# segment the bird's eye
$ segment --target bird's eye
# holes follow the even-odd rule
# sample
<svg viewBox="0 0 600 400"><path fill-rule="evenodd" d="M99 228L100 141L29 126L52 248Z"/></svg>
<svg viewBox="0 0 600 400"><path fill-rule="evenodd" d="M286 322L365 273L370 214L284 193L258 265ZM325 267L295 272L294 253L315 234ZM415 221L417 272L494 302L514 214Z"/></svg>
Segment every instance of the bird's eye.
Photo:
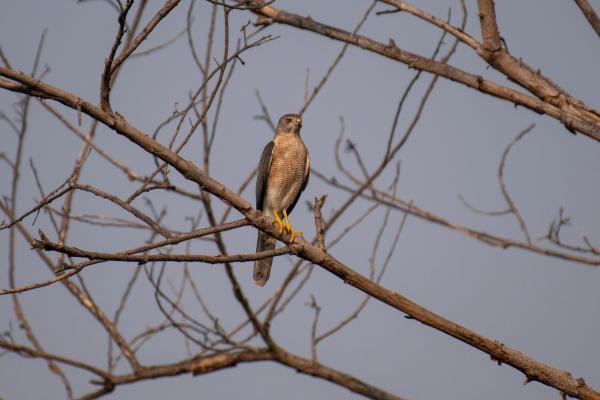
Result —
<svg viewBox="0 0 600 400"><path fill-rule="evenodd" d="M291 118L285 118L284 121L286 124L290 124L292 122Z"/></svg>

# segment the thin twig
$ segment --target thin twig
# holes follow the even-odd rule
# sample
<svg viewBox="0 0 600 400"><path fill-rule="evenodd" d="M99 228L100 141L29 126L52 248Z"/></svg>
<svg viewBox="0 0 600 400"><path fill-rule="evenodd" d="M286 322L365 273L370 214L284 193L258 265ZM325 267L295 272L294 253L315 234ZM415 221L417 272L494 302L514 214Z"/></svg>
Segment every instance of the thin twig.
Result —
<svg viewBox="0 0 600 400"><path fill-rule="evenodd" d="M504 168L507 156L514 145L535 127L535 124L531 124L517 135L513 141L506 147L501 157L498 169L498 179L501 192L509 208L517 220L520 228L528 244L532 246L532 243L526 224L514 202L507 191L504 179Z"/></svg>

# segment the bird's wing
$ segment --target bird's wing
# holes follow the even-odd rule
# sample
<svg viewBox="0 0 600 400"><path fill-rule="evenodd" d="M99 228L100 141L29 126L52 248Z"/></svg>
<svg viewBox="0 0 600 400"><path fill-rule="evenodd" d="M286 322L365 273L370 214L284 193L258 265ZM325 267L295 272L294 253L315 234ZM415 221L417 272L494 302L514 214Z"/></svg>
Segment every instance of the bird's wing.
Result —
<svg viewBox="0 0 600 400"><path fill-rule="evenodd" d="M258 167L256 183L256 206L258 210L263 210L263 202L267 187L267 179L269 172L271 166L272 154L274 147L274 142L272 141L267 144L263 150Z"/></svg>
<svg viewBox="0 0 600 400"><path fill-rule="evenodd" d="M288 209L286 210L288 214L290 214L294 208L298 201L301 195L301 194L305 189L308 183L310 176L310 160L308 154L306 157L304 179L301 187L299 191L294 200Z"/></svg>

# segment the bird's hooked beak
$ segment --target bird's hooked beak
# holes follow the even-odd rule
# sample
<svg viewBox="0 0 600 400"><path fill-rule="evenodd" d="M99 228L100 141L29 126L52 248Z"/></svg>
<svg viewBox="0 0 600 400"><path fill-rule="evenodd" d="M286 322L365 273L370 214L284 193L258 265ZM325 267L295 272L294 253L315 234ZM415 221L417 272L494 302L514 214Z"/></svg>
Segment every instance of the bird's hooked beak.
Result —
<svg viewBox="0 0 600 400"><path fill-rule="evenodd" d="M297 117L294 122L295 122L295 126L296 124L300 129L302 126L302 121L300 117Z"/></svg>

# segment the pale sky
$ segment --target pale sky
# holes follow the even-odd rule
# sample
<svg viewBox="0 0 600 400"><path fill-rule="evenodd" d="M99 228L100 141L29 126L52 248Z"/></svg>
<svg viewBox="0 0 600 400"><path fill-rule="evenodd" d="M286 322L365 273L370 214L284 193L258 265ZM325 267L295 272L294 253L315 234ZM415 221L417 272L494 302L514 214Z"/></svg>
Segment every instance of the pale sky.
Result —
<svg viewBox="0 0 600 400"><path fill-rule="evenodd" d="M573 224L564 231L564 238L579 245L581 232L600 246L600 144L582 135L572 135L555 120L440 79L418 125L400 153L401 167L398 195L456 223L522 240L515 218L480 216L465 208L458 195L484 210L506 209L497 181L497 166L504 149L522 129L535 122L536 126L509 154L505 174L507 187L522 213L536 245L551 246L542 238L562 206ZM432 223L408 217L401 239L381 284L464 326L586 380L592 388L600 388L600 270L519 250L491 247ZM523 375L509 366L498 366L487 355L418 322L372 299L358 319L337 335L322 342L319 361L407 399L557 399L556 390L537 383L522 385ZM301 108L307 68L312 88L335 58L342 44L304 31L273 24L267 32L280 38L246 53L225 93L210 174L235 190L256 163L271 133L263 122L253 118L261 112L254 93L258 88L274 118ZM116 13L104 2L0 0L0 44L15 69L30 72L39 36L47 30L41 65L51 68L44 80L97 103L102 69L116 30ZM370 171L377 167L398 101L414 72L400 63L352 47L303 118L303 134L314 170L339 178L332 150L344 117L347 138L356 143ZM542 72L590 107L600 109L598 70L600 63L600 40L572 1L497 2L498 21L511 53ZM165 398L244 399L360 398L347 390L272 363L253 363L199 377L165 378L117 388L107 399ZM200 82L184 36L165 50L127 62L112 92L113 108L149 135ZM19 295L27 315L47 351L105 366L107 336L60 284ZM82 143L33 101L23 157L18 210L23 213L40 198L28 162L32 157L47 191L59 185L69 174ZM318 267L303 290L273 328L274 338L292 351L309 358L312 311L306 304L313 294L323 309L319 326L322 332L347 315L362 300L362 294ZM0 399L63 398L64 388L43 362L8 354L0 357ZM433 50L440 31L405 13L369 17L361 33L386 43L391 37L399 47L428 56ZM351 31L370 1L279 0L275 6ZM112 263L86 269L82 275L95 300L111 315L136 264ZM230 327L243 316L220 266L192 265L192 270L208 302ZM384 212L381 208L330 252L354 269L368 275L368 258ZM116 250L143 243L148 234L131 230L111 234L88 224L73 224L69 244L91 250ZM120 326L127 338L160 320L151 287L143 278L136 286ZM345 202L346 195L313 177L291 218L309 240L314 237L313 218L304 203L328 193L325 216ZM82 181L125 198L137 188L94 152L83 170ZM152 158L104 126L97 131L96 143L143 175L155 169ZM253 286L250 264L235 264L236 272L254 307L270 296L288 272L292 262L277 258L267 287ZM147 364L174 361L186 354L182 339L174 333L151 340L139 356ZM49 278L48 271L22 239L17 246L17 284L22 285ZM199 206L164 194L154 198L156 208L169 207L166 225L174 229L189 229L185 216L197 216ZM141 46L140 51L169 40L184 27L188 2L183 2ZM504 77L489 69L463 45L450 64L510 86ZM122 212L87 194L77 193L74 212L125 216ZM256 231L248 227L226 235L231 254L254 251ZM459 25L460 2L414 1L414 5L444 19L450 6L454 25ZM0 297L0 332L12 328L16 341L27 343L15 322L10 296ZM201 51L208 22L207 3L198 1L193 28ZM431 76L425 75L400 120L400 134L405 129ZM0 120L0 152L13 157L16 139L9 127ZM7 288L7 230L0 231L0 288ZM65 367L78 396L92 390L88 376ZM370 205L360 200L330 233L329 240ZM475 1L468 1L469 17L466 32L480 38ZM14 117L15 95L0 90L0 111ZM250 14L234 11L231 23L233 43ZM33 217L24 221L27 229L53 232L48 217L42 214L32 227ZM0 165L0 195L9 196L11 175L5 164ZM200 163L201 142L197 136L181 154ZM402 215L394 210L383 249L387 249ZM377 187L387 188L393 177L393 168L376 181ZM182 266L168 266L168 277L177 282ZM150 0L144 22L163 2ZM215 255L213 246L194 244L194 250ZM57 105L74 124L77 113ZM221 33L217 34L215 56L221 57ZM343 159L357 172L351 155L342 152ZM168 130L158 136L164 144L172 132ZM141 197L133 204L149 212ZM253 201L253 185L243 196ZM590 3L600 11L600 0ZM190 297L188 309L197 307Z"/></svg>

